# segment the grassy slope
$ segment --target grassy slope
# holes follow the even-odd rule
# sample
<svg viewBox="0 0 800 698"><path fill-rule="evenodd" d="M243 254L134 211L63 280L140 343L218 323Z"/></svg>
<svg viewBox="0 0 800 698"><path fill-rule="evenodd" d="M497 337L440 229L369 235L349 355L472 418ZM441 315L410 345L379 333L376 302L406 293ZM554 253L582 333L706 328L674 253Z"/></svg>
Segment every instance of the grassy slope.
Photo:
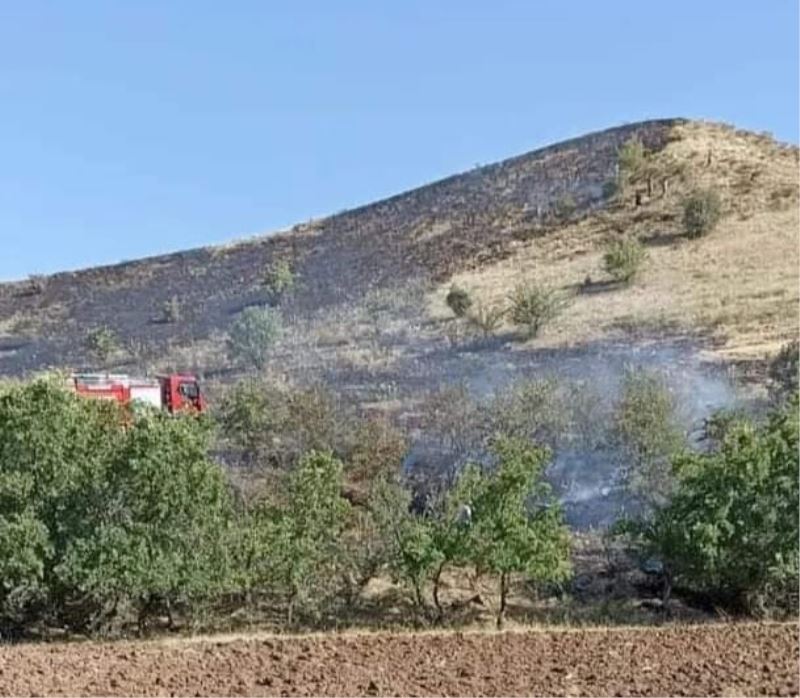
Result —
<svg viewBox="0 0 800 698"><path fill-rule="evenodd" d="M665 198L658 192L637 209L630 200L563 228L559 235L519 243L509 258L455 275L453 280L469 289L485 303L501 302L517 282L532 279L570 290L579 286L589 276L594 282L606 278L602 269L602 244L625 233L639 236L649 245L649 261L639 280L629 287L577 294L570 309L536 341L537 345L554 346L579 343L632 330L710 334L720 357L763 358L798 333L798 288L800 260L798 250L798 149L780 146L770 139L719 125L694 122L674 127L674 139L655 159L663 164L669 161L687 163L683 179L672 184ZM724 201L724 217L712 233L698 241L681 238L680 197L695 187L718 189ZM441 284L430 297L430 312L435 318L449 315L444 300L450 282Z"/></svg>

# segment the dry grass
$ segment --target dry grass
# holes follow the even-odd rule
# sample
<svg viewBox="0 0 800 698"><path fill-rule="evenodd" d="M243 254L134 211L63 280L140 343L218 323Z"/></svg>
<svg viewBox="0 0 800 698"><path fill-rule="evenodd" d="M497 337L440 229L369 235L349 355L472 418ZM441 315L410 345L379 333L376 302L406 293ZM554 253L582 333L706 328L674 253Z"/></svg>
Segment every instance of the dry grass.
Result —
<svg viewBox="0 0 800 698"><path fill-rule="evenodd" d="M767 138L713 124L691 123L675 128L675 139L658 157L658 162L686 162L683 175L671 184L667 197L657 195L636 209L630 202L570 225L547 238L519 243L510 258L455 276L452 281L471 290L475 298L485 302L502 302L516 283L527 278L576 292L573 305L535 340L537 345L563 346L606 337L625 329L661 330L710 334L720 356L761 358L798 333L798 284L800 280L797 150L780 146ZM622 234L639 235L649 246L650 258L639 280L628 287L601 284L608 280L602 270L602 242ZM723 218L713 233L696 241L681 236L681 196L696 187L717 189L723 200ZM429 296L429 312L436 318L450 315L444 301L450 280Z"/></svg>

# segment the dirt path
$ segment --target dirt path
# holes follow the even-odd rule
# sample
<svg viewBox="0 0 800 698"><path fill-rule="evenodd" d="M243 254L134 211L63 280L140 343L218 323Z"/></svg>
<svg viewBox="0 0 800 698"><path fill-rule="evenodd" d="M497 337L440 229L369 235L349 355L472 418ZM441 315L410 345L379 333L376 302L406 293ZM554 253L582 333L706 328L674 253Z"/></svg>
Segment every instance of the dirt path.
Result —
<svg viewBox="0 0 800 698"><path fill-rule="evenodd" d="M483 633L323 635L303 637L255 637L230 641L202 640L5 646L0 651L0 693L7 695L362 695L798 695L798 629L795 625L719 624L705 626L607 630L540 631Z"/></svg>

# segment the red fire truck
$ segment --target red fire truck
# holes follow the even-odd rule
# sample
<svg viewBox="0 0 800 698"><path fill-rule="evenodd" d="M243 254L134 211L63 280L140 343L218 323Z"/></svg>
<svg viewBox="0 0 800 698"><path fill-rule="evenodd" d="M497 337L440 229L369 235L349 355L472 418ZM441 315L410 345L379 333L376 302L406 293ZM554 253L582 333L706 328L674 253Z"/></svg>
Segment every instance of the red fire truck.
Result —
<svg viewBox="0 0 800 698"><path fill-rule="evenodd" d="M134 377L123 374L86 373L72 375L70 385L78 394L94 398L115 400L124 404L137 402L151 405L172 413L187 410L198 412L204 411L206 407L196 376L189 374L181 374L159 375L154 378Z"/></svg>

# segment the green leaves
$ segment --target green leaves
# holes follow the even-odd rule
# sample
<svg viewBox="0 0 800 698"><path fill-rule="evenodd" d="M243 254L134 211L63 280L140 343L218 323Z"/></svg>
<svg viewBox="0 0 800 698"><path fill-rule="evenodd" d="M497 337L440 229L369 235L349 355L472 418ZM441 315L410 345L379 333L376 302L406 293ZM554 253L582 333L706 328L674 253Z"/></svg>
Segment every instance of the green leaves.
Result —
<svg viewBox="0 0 800 698"><path fill-rule="evenodd" d="M269 307L247 307L239 314L229 330L228 348L232 358L257 369L263 368L266 364L271 349L283 334L282 316L277 309Z"/></svg>

